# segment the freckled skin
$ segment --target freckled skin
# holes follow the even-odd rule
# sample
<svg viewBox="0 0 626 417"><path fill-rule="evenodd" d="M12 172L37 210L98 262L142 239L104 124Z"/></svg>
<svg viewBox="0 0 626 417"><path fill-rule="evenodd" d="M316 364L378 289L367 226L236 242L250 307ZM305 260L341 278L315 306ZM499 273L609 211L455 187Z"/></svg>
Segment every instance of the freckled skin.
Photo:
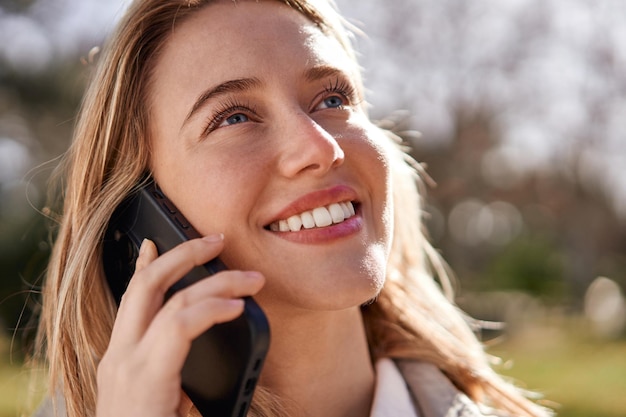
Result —
<svg viewBox="0 0 626 417"><path fill-rule="evenodd" d="M351 82L351 75L357 70L338 43L322 34L315 25L294 10L277 3L223 1L206 7L175 28L156 64L150 95L152 110L152 168L157 182L201 234L224 233L226 246L220 256L230 268L261 271L268 281L256 299L271 314L287 309L334 310L357 306L376 295L382 285L390 238L390 214L389 177L378 131L370 123L360 105L330 87ZM349 187L358 198L360 228L345 236L334 236L331 231L319 242L309 244L283 238L266 228L277 214L294 201L308 194L337 186ZM208 99L191 117L187 118L198 97L215 86L237 79L254 79L254 86ZM304 75L314 67L333 67L337 73L312 80ZM217 118L218 127L204 135L207 126ZM232 31L233 26L246 29Z"/></svg>

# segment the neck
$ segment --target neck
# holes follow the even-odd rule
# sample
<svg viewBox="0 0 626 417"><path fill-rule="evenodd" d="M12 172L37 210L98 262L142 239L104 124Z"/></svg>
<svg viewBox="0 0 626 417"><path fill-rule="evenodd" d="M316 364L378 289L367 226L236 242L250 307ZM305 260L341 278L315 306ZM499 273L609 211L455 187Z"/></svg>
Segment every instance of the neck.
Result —
<svg viewBox="0 0 626 417"><path fill-rule="evenodd" d="M371 362L360 310L355 308L345 310L328 312L308 312L296 315L269 315L272 332L272 341L260 382L264 386L296 407L300 414L309 417L368 417L373 396L375 381L374 371Z"/></svg>

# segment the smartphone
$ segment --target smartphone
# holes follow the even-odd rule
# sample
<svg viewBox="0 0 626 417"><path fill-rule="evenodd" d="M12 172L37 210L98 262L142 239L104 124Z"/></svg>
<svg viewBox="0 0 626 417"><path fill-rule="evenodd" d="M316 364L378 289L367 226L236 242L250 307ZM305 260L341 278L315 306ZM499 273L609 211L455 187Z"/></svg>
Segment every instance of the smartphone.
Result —
<svg viewBox="0 0 626 417"><path fill-rule="evenodd" d="M235 320L212 327L192 342L191 348L182 370L182 387L203 417L241 417L246 416L269 346L270 334L267 318L256 302L250 297L245 297L244 313ZM153 180L149 181L126 199L115 211L110 220L103 242L103 262L107 282L118 305L133 274L139 248L144 238L153 240L160 255L186 240L201 237L159 188ZM196 267L171 287L166 294L166 300L179 290L227 268L217 257L202 266Z"/></svg>

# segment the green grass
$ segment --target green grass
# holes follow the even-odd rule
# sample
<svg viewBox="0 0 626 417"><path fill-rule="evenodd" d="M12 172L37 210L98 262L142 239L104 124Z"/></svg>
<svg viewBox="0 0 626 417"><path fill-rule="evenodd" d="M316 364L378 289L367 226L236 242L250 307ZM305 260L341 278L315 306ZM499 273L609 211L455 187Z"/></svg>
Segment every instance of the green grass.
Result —
<svg viewBox="0 0 626 417"><path fill-rule="evenodd" d="M38 403L43 397L43 390L42 385L43 381L42 374L35 370L26 369L19 359L15 359L10 355L9 338L0 332L0 417L9 417L26 416L31 415ZM36 384L35 381L39 381L39 388L35 388ZM35 378L38 374L40 378Z"/></svg>
<svg viewBox="0 0 626 417"><path fill-rule="evenodd" d="M26 370L18 364L10 364L5 361L0 361L0 417L14 417L31 414L34 409L32 405L36 404L41 397L41 392L35 392L31 395L30 381L34 371Z"/></svg>
<svg viewBox="0 0 626 417"><path fill-rule="evenodd" d="M626 417L626 341L601 342L580 335L571 330L564 334L557 330L534 329L536 330L524 332L523 342L518 336L514 340L493 348L489 352L503 359L505 364L499 371L504 375L512 377L520 386L542 394L555 410L558 416L567 417Z"/></svg>

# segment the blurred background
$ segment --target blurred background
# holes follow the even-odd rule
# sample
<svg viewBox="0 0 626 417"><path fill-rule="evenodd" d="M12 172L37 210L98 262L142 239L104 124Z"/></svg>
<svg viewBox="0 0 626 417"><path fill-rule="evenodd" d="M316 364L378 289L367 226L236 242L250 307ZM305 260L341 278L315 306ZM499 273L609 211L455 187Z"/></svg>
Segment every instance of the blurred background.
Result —
<svg viewBox="0 0 626 417"><path fill-rule="evenodd" d="M387 2L336 0L347 18L369 36L357 38L373 118L395 124L409 139L414 157L425 165L432 180L427 190L426 222L433 242L456 272L459 304L477 319L504 322L503 330L485 330L482 335L490 352L501 359L496 368L526 388L542 393L560 416L626 417L626 174L626 4L621 0L400 0ZM0 417L16 416L27 408L29 388L27 382L32 373L21 367L33 332L32 313L37 307L37 292L50 248L44 207L49 193L47 183L59 157L67 148L95 50L123 12L127 0L0 0L0 287Z"/></svg>

